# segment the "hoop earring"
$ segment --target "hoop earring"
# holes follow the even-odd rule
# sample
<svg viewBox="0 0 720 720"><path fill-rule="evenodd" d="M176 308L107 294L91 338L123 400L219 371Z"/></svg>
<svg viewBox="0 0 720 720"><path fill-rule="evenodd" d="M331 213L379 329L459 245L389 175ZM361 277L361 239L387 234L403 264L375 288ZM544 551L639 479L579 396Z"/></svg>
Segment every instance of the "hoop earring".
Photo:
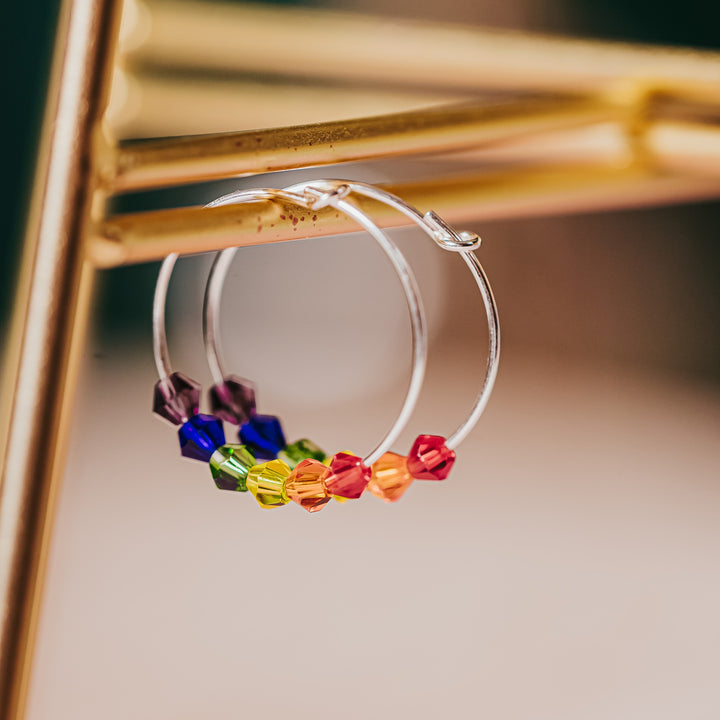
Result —
<svg viewBox="0 0 720 720"><path fill-rule="evenodd" d="M367 488L371 493L388 502L397 501L415 479L442 480L448 476L456 457L455 449L476 425L488 402L497 375L500 347L500 332L496 305L489 283L482 267L473 252L480 244L480 238L473 233L457 232L433 212L421 213L398 197L365 183L327 180L306 182L287 188L283 192L304 195L315 209L321 205L329 205L343 212L357 208L348 199L353 194L371 198L394 208L408 217L436 242L442 249L458 252L470 271L482 296L487 318L489 338L489 350L485 376L470 413L448 440L439 435L420 435L415 441L407 457L387 451L399 433L392 431L362 463L371 466L371 478ZM220 298L227 271L237 249L227 249L218 255L208 278L204 309L205 347L217 394L232 383L233 377L225 375L219 341L219 310ZM324 453L307 439L289 446L294 452L280 452L279 456L291 466L306 461L300 470L313 468L311 461L323 460ZM240 438L247 444L257 444L259 431L250 423L241 427ZM246 196L245 190L219 199L215 204L226 204ZM276 418L260 416L263 424L279 423ZM229 387L222 392L228 397L232 394ZM328 488L334 487L330 478Z"/></svg>
<svg viewBox="0 0 720 720"><path fill-rule="evenodd" d="M259 416L255 411L254 388L248 383L224 374L219 351L217 308L224 278L236 248L231 248L218 254L212 268L205 295L204 332L210 365L215 382L211 392L211 401L218 416L199 414L200 384L181 373L173 372L169 356L165 323L166 295L178 254L167 255L158 274L153 307L153 351L160 380L155 385L153 411L179 428L178 432L182 455L207 462L219 489L250 490L262 507L269 508L286 504L291 499L312 512L320 509L334 496L343 499L357 498L363 493L371 478L370 465L386 452L402 431L413 412L422 384L426 364L427 340L423 306L413 273L404 257L389 237L359 208L342 200L349 191L343 184L323 193L296 193L285 190L261 189L234 192L211 203L207 207L244 202L254 202L280 199L308 210L318 209L331 204L356 222L376 240L388 257L400 280L407 300L412 330L412 371L405 400L393 425L373 451L363 459L349 452L336 453L325 465L316 458L323 454L315 445L304 440L287 447L279 420L273 416ZM226 444L222 419L241 425L242 445ZM279 453L295 467L276 457ZM256 456L268 462L256 464Z"/></svg>

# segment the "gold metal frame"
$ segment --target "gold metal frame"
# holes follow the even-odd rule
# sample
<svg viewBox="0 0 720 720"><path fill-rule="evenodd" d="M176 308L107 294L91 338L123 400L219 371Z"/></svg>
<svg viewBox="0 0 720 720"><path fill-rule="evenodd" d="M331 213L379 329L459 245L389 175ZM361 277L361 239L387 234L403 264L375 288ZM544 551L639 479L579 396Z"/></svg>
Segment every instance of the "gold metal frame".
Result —
<svg viewBox="0 0 720 720"><path fill-rule="evenodd" d="M233 245L290 240L298 235L279 207L239 205L211 209L185 208L108 217L106 200L114 193L310 166L423 155L429 176L390 188L415 204L459 220L512 217L720 198L720 58L718 54L539 37L406 22L386 23L373 18L302 10L166 2L128 5L120 52L120 0L65 0L62 10L8 356L1 430L3 463L0 490L0 717L12 720L23 718L54 505L63 466L67 427L95 269L160 258L168 252L200 252ZM217 110L234 110L227 87L248 88L247 72L275 73L283 82L267 88L255 82L255 100L268 125L282 125L273 93L283 84L322 81L326 111L354 92L340 83L359 83L376 113L390 104L405 111L345 121L336 117L304 125L144 142L119 143L117 138L144 126L171 135L177 126L151 103L149 113L137 98L150 91L173 99L173 116L187 115L202 132L211 130L209 116L191 112L200 91L209 93ZM302 234L340 233L349 228L330 212L319 212ZM206 92L195 81L183 85L176 71L191 68L206 74ZM375 207L390 225L402 221ZM438 160L447 161L459 172L447 174ZM504 99L488 100L487 93L500 91ZM244 43L234 42L241 26ZM126 108L135 106L131 123Z"/></svg>

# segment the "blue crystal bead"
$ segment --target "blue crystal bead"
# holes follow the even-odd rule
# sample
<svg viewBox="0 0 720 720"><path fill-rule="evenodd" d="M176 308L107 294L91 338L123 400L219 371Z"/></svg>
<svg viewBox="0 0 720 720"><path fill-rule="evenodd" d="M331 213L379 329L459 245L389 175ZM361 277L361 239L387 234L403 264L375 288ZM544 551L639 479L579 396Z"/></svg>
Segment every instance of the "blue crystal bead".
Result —
<svg viewBox="0 0 720 720"><path fill-rule="evenodd" d="M189 458L209 462L213 454L217 449L225 444L225 436L221 420L211 415L198 414L193 416L180 427L178 433L182 455Z"/></svg>
<svg viewBox="0 0 720 720"><path fill-rule="evenodd" d="M276 416L256 414L246 423L241 426L239 433L240 441L247 446L258 460L270 460L276 458L277 454L287 445L280 422Z"/></svg>

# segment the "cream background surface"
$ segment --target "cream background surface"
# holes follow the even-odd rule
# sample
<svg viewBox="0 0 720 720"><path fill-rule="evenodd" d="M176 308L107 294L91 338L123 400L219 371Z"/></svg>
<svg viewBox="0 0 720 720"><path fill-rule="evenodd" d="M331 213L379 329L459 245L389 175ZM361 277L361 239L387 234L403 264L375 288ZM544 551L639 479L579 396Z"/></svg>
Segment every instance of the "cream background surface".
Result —
<svg viewBox="0 0 720 720"><path fill-rule="evenodd" d="M344 506L333 504L314 517L293 506L264 513L249 496L216 491L204 466L179 458L173 431L146 411L154 373L148 357L115 359L88 357L59 509L29 711L30 720L56 718L121 720L172 718L438 718L716 718L720 707L717 667L720 662L719 478L720 395L707 389L602 369L506 360L486 418L461 449L454 474L445 484L417 483L397 506L387 506L371 497ZM325 447L367 447L397 405L399 387L374 393L368 386L354 402L363 411L347 412L351 397L331 410L286 396L281 406L289 436L307 434ZM475 352L460 350L445 355L401 448L419 431L448 431L461 413ZM275 409L282 398L270 387L267 403Z"/></svg>

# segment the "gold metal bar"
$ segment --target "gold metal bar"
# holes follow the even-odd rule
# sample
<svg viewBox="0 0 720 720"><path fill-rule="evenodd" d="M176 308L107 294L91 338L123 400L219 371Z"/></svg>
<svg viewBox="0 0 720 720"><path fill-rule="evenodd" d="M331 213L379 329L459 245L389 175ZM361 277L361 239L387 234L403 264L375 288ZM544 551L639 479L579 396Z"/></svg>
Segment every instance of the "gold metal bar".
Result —
<svg viewBox="0 0 720 720"><path fill-rule="evenodd" d="M694 50L591 41L409 20L298 8L222 3L151 0L138 6L134 30L129 28L128 50L131 63L163 67L188 67L222 71L274 73L287 76L353 80L384 85L432 87L459 91L498 90L506 91L601 92L618 83L645 83L700 88L705 97L720 97L720 53Z"/></svg>
<svg viewBox="0 0 720 720"><path fill-rule="evenodd" d="M353 120L248 132L135 143L119 148L115 176L107 179L109 187L119 192L255 174L294 168L400 156L418 153L447 153L472 148L495 145L521 137L624 118L628 113L626 106L601 99L571 98L548 98L487 105L453 106Z"/></svg>
<svg viewBox="0 0 720 720"><path fill-rule="evenodd" d="M10 355L7 359L8 381L2 416L3 453L0 480L0 717L4 720L20 720L24 713L55 498L63 465L68 415L90 297L92 271L83 258L92 212L102 206L97 200L97 160L104 143L100 125L107 99L120 5L119 0L65 0L61 11L31 208L25 240L20 290L16 303Z"/></svg>
<svg viewBox="0 0 720 720"><path fill-rule="evenodd" d="M121 138L146 138L232 132L261 128L317 123L420 109L467 99L457 94L417 89L386 89L281 81L269 83L245 78L205 78L129 71L116 74L109 118L116 135Z"/></svg>
<svg viewBox="0 0 720 720"><path fill-rule="evenodd" d="M388 186L389 190L424 210L433 209L456 222L466 222L561 214L594 210L653 205L720 196L720 178L692 179L661 174L639 165L613 166L605 162L588 165L571 164L564 168L554 167L482 175ZM331 208L316 212L299 212L296 207L275 203L253 203L208 209L195 207L117 216L106 221L91 248L91 258L100 268L159 259L171 252L194 253L216 250L229 246L252 245L348 232L358 228ZM365 201L363 206L385 226L406 225L407 219L381 204Z"/></svg>
<svg viewBox="0 0 720 720"><path fill-rule="evenodd" d="M720 126L676 121L656 122L649 127L643 140L645 148L659 166L676 173L719 178L720 174Z"/></svg>
<svg viewBox="0 0 720 720"><path fill-rule="evenodd" d="M444 162L452 159L467 166L495 167L502 165L519 167L555 163L560 166L572 162L597 160L608 163L615 162L626 163L630 152L636 155L635 160L651 164L660 172L670 172L679 175L717 178L720 174L720 123L658 119L642 123L632 134L632 128L608 124L570 130L560 133L523 138L497 148L482 148L476 151L467 151L453 158L443 157ZM429 171L433 164L427 163Z"/></svg>

